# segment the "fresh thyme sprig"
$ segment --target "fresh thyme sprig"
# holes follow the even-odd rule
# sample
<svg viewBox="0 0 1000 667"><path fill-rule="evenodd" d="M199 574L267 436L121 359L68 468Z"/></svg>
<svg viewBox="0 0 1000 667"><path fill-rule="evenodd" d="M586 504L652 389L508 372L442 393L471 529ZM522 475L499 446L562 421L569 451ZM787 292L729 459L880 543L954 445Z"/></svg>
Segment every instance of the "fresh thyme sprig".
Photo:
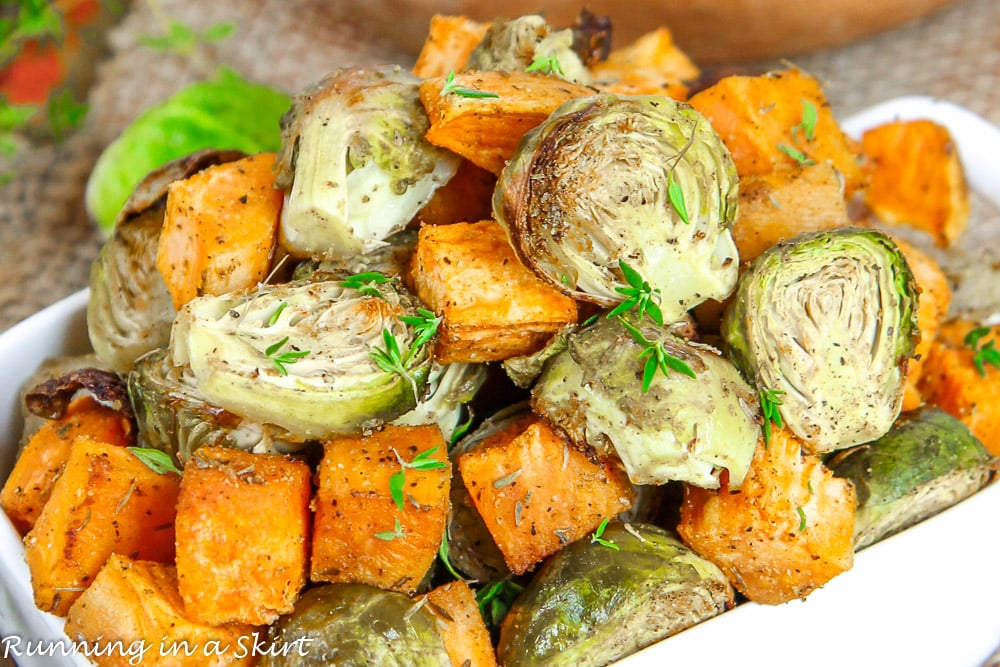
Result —
<svg viewBox="0 0 1000 667"><path fill-rule="evenodd" d="M991 339L984 344L980 345L982 338L989 334L991 330L989 327L980 327L974 329L967 334L963 341L964 345L974 352L973 362L981 377L986 377L986 363L996 368L1000 369L1000 351L995 346L995 339Z"/></svg>
<svg viewBox="0 0 1000 667"><path fill-rule="evenodd" d="M393 451L402 469L392 475L389 480L390 494L398 509L402 511L404 507L405 471L409 469L420 471L429 471L447 468L448 464L432 457L439 447L435 446L417 454L410 462L404 461L394 449Z"/></svg>
<svg viewBox="0 0 1000 667"><path fill-rule="evenodd" d="M287 376L288 373L286 365L295 363L311 353L307 350L302 350L290 349L280 353L281 348L287 344L290 337L286 336L279 341L271 345L265 349L265 356L269 358L282 376Z"/></svg>
<svg viewBox="0 0 1000 667"><path fill-rule="evenodd" d="M636 325L631 322L623 315L619 315L617 319L643 349L638 358L646 360L643 369L643 382L642 389L643 393L647 393L658 369L667 377L671 370L679 372L692 378L697 378L696 374L687 363L666 351L665 344L665 338L660 338L654 341L646 338Z"/></svg>
<svg viewBox="0 0 1000 667"><path fill-rule="evenodd" d="M816 164L815 160L809 157L802 151L794 147L784 144L778 143L777 148L784 153L793 159L801 165L807 166Z"/></svg>
<svg viewBox="0 0 1000 667"><path fill-rule="evenodd" d="M399 317L400 321L411 326L415 332L416 336L404 361L408 362L416 352L432 338L436 334L443 319L441 316L436 316L432 311L422 308L417 308L417 316L403 316Z"/></svg>
<svg viewBox="0 0 1000 667"><path fill-rule="evenodd" d="M441 90L440 95L454 94L468 98L499 98L498 94L486 91L481 91L463 87L458 84L456 80L456 76L454 71L450 71L446 77L445 83Z"/></svg>
<svg viewBox="0 0 1000 667"><path fill-rule="evenodd" d="M674 178L672 169L668 174L668 198L673 208L682 221L686 224L690 224L690 220L685 201L683 190Z"/></svg>
<svg viewBox="0 0 1000 667"><path fill-rule="evenodd" d="M619 267L629 286L625 287L616 287L615 290L628 297L607 314L608 319L635 310L640 321L646 313L659 326L663 326L663 319L662 312L657 302L660 300L660 290L652 288L650 284L634 269L623 260L619 260Z"/></svg>
<svg viewBox="0 0 1000 667"><path fill-rule="evenodd" d="M477 591L476 598L480 612L487 626L494 629L499 627L515 598L525 587L510 579L503 579Z"/></svg>
<svg viewBox="0 0 1000 667"><path fill-rule="evenodd" d="M794 140L798 132L802 132L806 140L812 142L815 138L815 131L818 115L816 107L810 100L801 99L803 109L800 123L792 127L792 135Z"/></svg>
<svg viewBox="0 0 1000 667"><path fill-rule="evenodd" d="M391 541L398 538L405 538L406 535L399 519L395 517L394 522L394 528L390 531L382 531L374 534L375 538L385 541Z"/></svg>
<svg viewBox="0 0 1000 667"><path fill-rule="evenodd" d="M564 72L560 63L556 56L539 56L534 58L531 64L526 67L524 71L529 73L538 72L549 74L557 74L564 77Z"/></svg>
<svg viewBox="0 0 1000 667"><path fill-rule="evenodd" d="M780 397L786 392L780 390L766 389L760 391L759 398L764 421L763 424L763 430L765 442L765 448L769 445L772 433L772 424L780 429L783 428L783 421L780 413L779 408L783 404Z"/></svg>
<svg viewBox="0 0 1000 667"><path fill-rule="evenodd" d="M609 517L605 517L591 538L591 543L596 543L614 550L620 550L620 547L612 541L603 537L604 532L608 524L610 519Z"/></svg>
<svg viewBox="0 0 1000 667"><path fill-rule="evenodd" d="M144 464L154 472L161 475L170 472L182 475L182 471L175 464L172 458L163 451L151 448L141 447L128 447L126 448Z"/></svg>
<svg viewBox="0 0 1000 667"><path fill-rule="evenodd" d="M340 285L345 288L353 289L361 295L385 299L384 297L376 286L392 282L390 278L378 272L364 272L347 277L341 281Z"/></svg>

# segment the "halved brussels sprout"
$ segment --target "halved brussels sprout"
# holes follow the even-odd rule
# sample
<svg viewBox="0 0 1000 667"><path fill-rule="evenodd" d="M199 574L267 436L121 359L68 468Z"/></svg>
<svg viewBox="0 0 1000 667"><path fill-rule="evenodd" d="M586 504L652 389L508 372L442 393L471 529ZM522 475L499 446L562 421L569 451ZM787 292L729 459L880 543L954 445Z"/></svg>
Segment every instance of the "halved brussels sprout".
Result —
<svg viewBox="0 0 1000 667"><path fill-rule="evenodd" d="M197 297L183 307L175 320L170 347L171 363L189 369L192 384L213 404L250 420L280 426L299 440L322 439L380 425L412 410L423 393L431 363L430 346L417 339L424 336L400 318L419 318L416 301L397 281L352 288L339 281L309 281L261 287L252 293Z"/></svg>
<svg viewBox="0 0 1000 667"><path fill-rule="evenodd" d="M260 659L260 667L295 667L336 665L340 667L368 667L374 665L389 667L438 667L451 664L433 615L406 595L361 584L324 584L308 590L298 600L292 613L279 619L269 632L273 645Z"/></svg>
<svg viewBox="0 0 1000 667"><path fill-rule="evenodd" d="M688 105L663 96L626 97L603 95L567 101L539 126L529 132L499 178L494 194L493 211L522 262L554 287L575 298L610 308L625 299L618 289L630 287L620 265L623 260L660 292L663 317L668 323L680 319L687 310L710 298L722 300L732 291L738 276L738 253L730 231L737 211L737 174L728 150L706 119Z"/></svg>
<svg viewBox="0 0 1000 667"><path fill-rule="evenodd" d="M437 424L446 442L450 442L462 419L464 405L470 402L486 381L487 373L485 364L465 363L444 364L432 364L429 374L425 393L415 408L391 422L396 425L412 425Z"/></svg>
<svg viewBox="0 0 1000 667"><path fill-rule="evenodd" d="M755 395L731 362L709 346L684 341L662 329L645 323L637 326L649 341L662 340L666 352L688 365L695 373L694 379L678 371L653 376L648 392L643 391L644 361L640 357L644 349L617 319L603 319L568 336L568 348L551 359L531 392L534 410L559 426L576 445L618 454L633 484L662 484L675 479L707 488L718 488L720 471L727 468L732 488L738 487L748 471L760 433Z"/></svg>
<svg viewBox="0 0 1000 667"><path fill-rule="evenodd" d="M907 363L919 334L916 322L917 294L913 276L898 248L885 234L874 230L845 228L805 234L775 246L758 257L741 277L733 303L723 315L722 330L732 360L761 392L778 392L780 415L785 425L806 442L812 452L821 453L871 441L885 434L900 413Z"/></svg>
<svg viewBox="0 0 1000 667"><path fill-rule="evenodd" d="M305 451L318 444L297 441L279 427L249 420L210 403L197 389L188 368L174 366L170 361L165 347L145 355L137 360L128 376L128 393L137 422L139 436L144 446L160 450L172 456L182 466L195 450L203 446L225 446L261 453L291 454Z"/></svg>
<svg viewBox="0 0 1000 667"><path fill-rule="evenodd" d="M294 256L348 257L380 246L385 238L404 228L439 186L454 176L460 158L423 140L430 123L419 98L419 79L398 66L351 67L334 72L298 97L282 121L282 146L276 165L276 186L288 188L279 228L281 244Z"/></svg>
<svg viewBox="0 0 1000 667"><path fill-rule="evenodd" d="M468 71L481 70L524 71L534 64L539 70L585 85L590 83L591 75L580 55L574 49L577 42L575 30L569 28L557 30L550 27L543 16L535 14L521 16L512 20L498 19L492 23L482 41L471 53L463 69Z"/></svg>
<svg viewBox="0 0 1000 667"><path fill-rule="evenodd" d="M927 407L900 418L890 431L876 441L834 454L826 463L834 474L854 483L858 500L854 537L856 549L861 549L941 511L978 491L991 480L1000 464L962 422L945 412L933 407Z"/></svg>
<svg viewBox="0 0 1000 667"><path fill-rule="evenodd" d="M731 608L735 594L720 569L685 546L677 537L653 525L610 523L598 542L585 538L572 543L548 560L514 602L502 625L497 651L500 664L528 667L535 665L587 667L605 665Z"/></svg>
<svg viewBox="0 0 1000 667"><path fill-rule="evenodd" d="M416 246L418 234L415 229L406 229L385 239L385 244L364 253L348 257L324 259L312 259L304 260L296 265L292 280L317 279L341 279L348 276L372 272L380 273L387 277L402 276L407 272L412 254Z"/></svg>

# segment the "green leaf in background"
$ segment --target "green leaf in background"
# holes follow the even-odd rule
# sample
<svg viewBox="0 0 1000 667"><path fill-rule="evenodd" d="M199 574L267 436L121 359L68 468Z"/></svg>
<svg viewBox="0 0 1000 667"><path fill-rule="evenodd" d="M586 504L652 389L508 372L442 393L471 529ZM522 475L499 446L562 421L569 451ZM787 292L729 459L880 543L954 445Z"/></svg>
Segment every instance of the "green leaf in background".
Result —
<svg viewBox="0 0 1000 667"><path fill-rule="evenodd" d="M164 102L142 113L101 154L88 180L85 199L88 212L105 234L110 234L119 211L138 183L151 171L173 160L206 148L241 150L249 154L278 150L280 146L280 118L291 106L291 98L284 93L249 81L233 70L224 68L211 79L189 85Z"/></svg>

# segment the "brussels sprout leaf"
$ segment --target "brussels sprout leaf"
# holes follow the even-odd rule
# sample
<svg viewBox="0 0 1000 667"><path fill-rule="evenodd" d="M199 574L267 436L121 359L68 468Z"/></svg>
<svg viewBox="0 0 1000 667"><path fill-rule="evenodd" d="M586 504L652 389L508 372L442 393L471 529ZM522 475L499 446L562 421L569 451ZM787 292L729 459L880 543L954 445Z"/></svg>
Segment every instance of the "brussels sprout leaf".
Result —
<svg viewBox="0 0 1000 667"><path fill-rule="evenodd" d="M632 310L636 311L640 320L647 313L656 324L663 326L663 318L661 310L656 302L660 299L660 290L652 288L650 284L642 278L642 276L624 261L619 259L619 268L630 287L615 287L616 291L628 297L608 313L607 317L612 318Z"/></svg>
<svg viewBox="0 0 1000 667"><path fill-rule="evenodd" d="M591 543L596 543L614 550L620 550L620 547L612 541L605 538L603 538L603 534L609 522L609 518L605 517L595 532L591 539Z"/></svg>
<svg viewBox="0 0 1000 667"><path fill-rule="evenodd" d="M981 339L991 332L990 327L981 327L972 330L964 337L964 345L974 352L973 362L981 377L986 377L986 371L985 365L988 364L996 368L1000 369L1000 351L995 346L995 340L990 340L980 346Z"/></svg>
<svg viewBox="0 0 1000 667"><path fill-rule="evenodd" d="M441 91L441 96L448 94L456 94L463 97L472 98L499 98L498 94L492 92L482 91L462 87L457 84L454 71L450 71L446 78L445 83Z"/></svg>
<svg viewBox="0 0 1000 667"><path fill-rule="evenodd" d="M154 472L161 475L170 472L181 474L183 473L175 464L172 458L164 452L156 449L140 447L129 447L126 449L133 454L143 463Z"/></svg>
<svg viewBox="0 0 1000 667"><path fill-rule="evenodd" d="M780 390L761 390L759 398L764 419L763 428L766 448L768 446L771 438L771 427L772 423L779 429L783 427L782 417L778 408L783 404L780 398L785 392Z"/></svg>

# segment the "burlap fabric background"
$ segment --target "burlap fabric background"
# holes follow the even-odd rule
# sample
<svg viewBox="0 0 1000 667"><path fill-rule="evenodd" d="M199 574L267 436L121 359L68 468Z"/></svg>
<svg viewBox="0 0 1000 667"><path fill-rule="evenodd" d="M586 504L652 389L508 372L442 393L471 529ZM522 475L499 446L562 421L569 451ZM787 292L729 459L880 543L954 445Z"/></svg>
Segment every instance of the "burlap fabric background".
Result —
<svg viewBox="0 0 1000 667"><path fill-rule="evenodd" d="M413 57L367 38L361 29L336 23L329 3L312 0L162 0L154 5L165 15L197 28L228 21L236 25L235 36L215 45L202 64L177 56L155 52L139 43L140 36L158 32L149 4L140 1L109 34L109 54L99 68L90 94L88 124L61 146L23 153L16 165L16 181L0 189L0 331L87 285L89 265L98 252L102 239L83 211L82 198L86 175L100 151L140 111L166 98L180 87L203 76L205 67L226 63L249 76L293 93L338 66L378 62L410 63ZM910 94L932 95L954 101L1000 124L1000 3L996 0L963 0L929 16L863 42L795 58L795 63L823 78L836 113L842 116L888 98ZM976 206L976 217L997 217L998 213Z"/></svg>

